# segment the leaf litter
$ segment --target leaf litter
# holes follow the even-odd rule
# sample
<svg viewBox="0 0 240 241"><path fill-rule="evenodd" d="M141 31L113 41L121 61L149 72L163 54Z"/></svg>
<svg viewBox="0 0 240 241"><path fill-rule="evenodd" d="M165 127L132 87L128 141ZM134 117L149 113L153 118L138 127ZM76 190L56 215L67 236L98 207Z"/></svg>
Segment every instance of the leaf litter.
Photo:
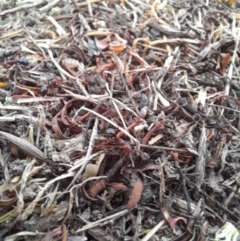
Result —
<svg viewBox="0 0 240 241"><path fill-rule="evenodd" d="M239 1L225 0L219 1L139 0L103 1L97 0L75 1L60 0L50 1L11 1L1 1L0 24L0 155L1 172L0 193L0 239L5 241L16 240L82 240L167 240L237 240L239 236L239 199L240 101L239 67L240 9Z"/></svg>

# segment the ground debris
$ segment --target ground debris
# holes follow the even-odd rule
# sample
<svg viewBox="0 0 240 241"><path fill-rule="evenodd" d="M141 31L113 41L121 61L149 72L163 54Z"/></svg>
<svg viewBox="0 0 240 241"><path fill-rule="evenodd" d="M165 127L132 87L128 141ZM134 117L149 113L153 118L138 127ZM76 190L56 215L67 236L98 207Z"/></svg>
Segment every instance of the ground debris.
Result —
<svg viewBox="0 0 240 241"><path fill-rule="evenodd" d="M239 2L231 0L213 1L198 0L194 1L119 0L107 1L94 0L78 1L57 0L51 1L37 0L21 1L1 1L0 24L0 240L63 240L99 240L176 240L235 240L239 238L240 144L240 100L239 68L240 12Z"/></svg>

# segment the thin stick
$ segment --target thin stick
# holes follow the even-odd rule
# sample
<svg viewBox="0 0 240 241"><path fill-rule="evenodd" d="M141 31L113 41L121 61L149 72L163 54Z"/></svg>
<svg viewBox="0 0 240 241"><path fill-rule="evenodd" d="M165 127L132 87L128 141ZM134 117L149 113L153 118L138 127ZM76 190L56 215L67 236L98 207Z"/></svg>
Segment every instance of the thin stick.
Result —
<svg viewBox="0 0 240 241"><path fill-rule="evenodd" d="M75 161L73 166L67 171L70 172L71 172L75 170L81 166L82 166L83 161L84 163L85 156L83 157L79 160ZM90 154L89 160L91 160L97 156L98 156L104 152L103 150L100 151L95 153L91 155Z"/></svg>
<svg viewBox="0 0 240 241"><path fill-rule="evenodd" d="M130 99L131 102L135 109L135 110L139 117L141 116L132 97L127 85L126 80L121 71L120 64L119 64L117 55L113 52L112 53L115 63L117 67L117 69L123 84L129 99Z"/></svg>
<svg viewBox="0 0 240 241"><path fill-rule="evenodd" d="M160 221L152 230L151 228L151 231L146 234L143 239L140 240L142 241L146 241L150 240L151 237L165 224L165 220Z"/></svg>
<svg viewBox="0 0 240 241"><path fill-rule="evenodd" d="M67 78L64 76L70 77L68 78L73 79L77 78L71 75L60 66L56 61L53 56L53 54L51 50L50 51L49 47L47 47L47 50L50 58L54 64L56 68L57 68L59 72L63 74L65 79Z"/></svg>
<svg viewBox="0 0 240 241"><path fill-rule="evenodd" d="M81 3L76 3L77 8L78 7L82 7L88 5L88 2L83 2ZM100 2L103 0L87 0L91 3L95 3Z"/></svg>
<svg viewBox="0 0 240 241"><path fill-rule="evenodd" d="M59 0L52 0L54 1L49 1L49 3L43 7L38 10L41 12L41 13L49 11L51 9L61 1Z"/></svg>
<svg viewBox="0 0 240 241"><path fill-rule="evenodd" d="M203 185L205 174L205 168L206 162L205 164L207 146L206 145L206 131L205 124L203 121L201 133L199 140L199 144L198 149L199 156L197 157L195 169L195 173L199 173L200 174L195 176L195 181L196 185L200 190L202 183Z"/></svg>
<svg viewBox="0 0 240 241"><path fill-rule="evenodd" d="M206 103L208 104L206 105L213 106L226 109L230 110L237 113L240 113L240 111L234 109L224 106L214 104L210 104Z"/></svg>
<svg viewBox="0 0 240 241"><path fill-rule="evenodd" d="M136 112L135 112L130 108L126 105L117 99L110 97L107 98L114 100L114 102L117 102L120 106L124 108L130 112L135 116L139 118L139 117Z"/></svg>
<svg viewBox="0 0 240 241"><path fill-rule="evenodd" d="M91 97L92 96L87 96L89 97L81 95L72 93L71 91L64 89L63 88L64 91L72 96L77 99L84 101L86 101L86 100L91 102L95 104L97 103L96 99Z"/></svg>
<svg viewBox="0 0 240 241"><path fill-rule="evenodd" d="M44 102L48 101L46 102L55 101L59 101L63 98L61 97L33 97L35 98L29 97L31 98L25 98L17 99L17 101L16 102L20 104L23 103L29 103L40 102Z"/></svg>
<svg viewBox="0 0 240 241"><path fill-rule="evenodd" d="M24 6L24 4L17 7L8 9L9 10L2 11L0 12L0 16L9 15L7 14L12 13L18 11L25 10L29 8L31 8L42 4L46 1L44 0L39 0L41 1L36 1L33 3L25 4Z"/></svg>
<svg viewBox="0 0 240 241"><path fill-rule="evenodd" d="M106 87L108 92L109 92L109 95L111 99L111 101L115 108L120 118L125 129L127 128L127 127L123 118L119 110L119 109L116 104L113 100L112 95L112 93L109 88L108 83L106 83Z"/></svg>
<svg viewBox="0 0 240 241"><path fill-rule="evenodd" d="M91 0L86 0L87 2L88 11L90 16L92 17L93 15L92 11Z"/></svg>
<svg viewBox="0 0 240 241"><path fill-rule="evenodd" d="M161 150L166 150L180 152L185 152L188 150L179 149L175 148L171 148L162 146L151 146L143 144L140 144L140 148L141 147L152 149Z"/></svg>
<svg viewBox="0 0 240 241"><path fill-rule="evenodd" d="M33 211L35 207L43 195L46 190L53 184L56 182L66 178L74 176L75 174L74 172L70 172L72 173L63 174L60 176L58 176L52 180L51 180L45 184L45 186L40 190L35 198L31 203L24 211L20 216L21 219L22 217L22 220L26 220L29 215L32 214Z"/></svg>
<svg viewBox="0 0 240 241"><path fill-rule="evenodd" d="M128 213L128 210L126 209L122 211L112 215L99 220L91 223L84 226L80 229L79 229L74 233L78 233L89 229L92 228L105 224L107 224L107 223Z"/></svg>
<svg viewBox="0 0 240 241"><path fill-rule="evenodd" d="M61 225L62 231L62 241L67 241L67 235L68 237L67 233L67 229L65 224L63 224Z"/></svg>
<svg viewBox="0 0 240 241"><path fill-rule="evenodd" d="M35 231L37 232L22 231L6 237L5 238L4 240L6 241L15 240L20 237L24 236L24 238L27 236L35 236L39 238L40 235L45 235L45 232L41 232Z"/></svg>

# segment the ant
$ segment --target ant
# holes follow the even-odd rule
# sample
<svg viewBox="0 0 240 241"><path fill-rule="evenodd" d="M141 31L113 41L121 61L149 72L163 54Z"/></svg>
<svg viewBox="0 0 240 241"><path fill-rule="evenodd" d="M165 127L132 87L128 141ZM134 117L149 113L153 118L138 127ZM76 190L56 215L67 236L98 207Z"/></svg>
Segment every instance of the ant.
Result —
<svg viewBox="0 0 240 241"><path fill-rule="evenodd" d="M63 81L60 77L56 77L50 81L48 81L48 86L45 85L40 88L40 94L41 96L45 96L47 94L49 89L53 89L51 90L58 88Z"/></svg>

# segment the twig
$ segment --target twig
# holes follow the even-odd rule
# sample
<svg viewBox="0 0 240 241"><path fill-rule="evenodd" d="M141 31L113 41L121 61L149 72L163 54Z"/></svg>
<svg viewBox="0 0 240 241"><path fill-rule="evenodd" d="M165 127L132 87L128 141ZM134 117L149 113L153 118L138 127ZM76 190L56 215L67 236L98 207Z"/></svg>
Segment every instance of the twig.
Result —
<svg viewBox="0 0 240 241"><path fill-rule="evenodd" d="M179 179L181 183L184 195L187 203L188 209L188 213L190 214L192 213L191 204L191 200L187 191L186 185L186 181L184 176L180 167L178 165L177 169L179 174Z"/></svg>
<svg viewBox="0 0 240 241"><path fill-rule="evenodd" d="M123 84L127 93L128 97L131 101L133 106L134 106L135 110L138 115L138 116L142 116L141 115L130 93L127 85L126 80L123 75L120 68L117 56L116 55L113 51L112 53L113 57L118 70L118 72L121 78Z"/></svg>
<svg viewBox="0 0 240 241"><path fill-rule="evenodd" d="M240 111L234 109L224 106L213 104L211 104L205 103L210 106L214 106L220 108L227 109L237 113L240 113Z"/></svg>
<svg viewBox="0 0 240 241"><path fill-rule="evenodd" d="M85 156L75 162L73 167L72 167L67 171L70 172L71 172L75 170L81 166L85 158ZM103 150L100 151L95 153L89 156L89 160L91 160L96 157L100 155L100 154L104 152Z"/></svg>
<svg viewBox="0 0 240 241"><path fill-rule="evenodd" d="M159 166L159 176L160 180L161 180L159 184L160 184L159 187L159 200L161 204L163 201L163 195L165 194L166 190L165 180L164 176L163 165L165 165L161 162L160 158L158 158Z"/></svg>
<svg viewBox="0 0 240 241"><path fill-rule="evenodd" d="M55 60L53 56L52 52L46 44L45 48L46 46L48 53L50 57L50 58L60 73L64 74L65 75L64 77L66 78L65 76L69 77L70 79L74 79L77 78L71 75L62 68Z"/></svg>
<svg viewBox="0 0 240 241"><path fill-rule="evenodd" d="M87 5L89 3L87 1L80 3L76 3L76 6L79 7L83 7ZM90 3L95 3L103 1L101 0L87 0L91 2Z"/></svg>
<svg viewBox="0 0 240 241"><path fill-rule="evenodd" d="M52 0L54 1L50 1L48 4L38 10L41 12L41 13L49 11L51 9L61 1L59 0Z"/></svg>
<svg viewBox="0 0 240 241"><path fill-rule="evenodd" d="M112 97L112 93L109 89L108 83L106 83L106 86L107 90L109 93L111 100L111 101L115 108L120 118L125 129L127 128L127 127L121 113L120 113L119 109L114 101Z"/></svg>
<svg viewBox="0 0 240 241"><path fill-rule="evenodd" d="M20 213L20 217L22 220L26 220L29 215L32 214L33 211L35 207L41 198L44 193L51 185L57 181L70 177L72 177L76 174L73 172L69 172L71 173L62 174L62 175L55 178L56 179L51 180L45 184L45 186L41 189L39 191L37 195L33 201L31 203L24 211L21 215Z"/></svg>
<svg viewBox="0 0 240 241"><path fill-rule="evenodd" d="M151 237L165 224L167 223L165 222L167 221L163 220L161 221L152 229L151 230L151 231L146 234L143 239L139 240L142 241L146 241L150 240Z"/></svg>
<svg viewBox="0 0 240 241"><path fill-rule="evenodd" d="M48 102L55 101L59 101L63 98L61 97L33 97L35 98L29 97L31 98L25 98L17 99L17 101L16 102L20 104L23 103L27 103L42 102ZM9 98L11 98L10 96Z"/></svg>
<svg viewBox="0 0 240 241"><path fill-rule="evenodd" d="M140 144L140 148L141 147L152 149L161 150L166 150L180 152L185 152L188 150L179 149L175 148L171 148L162 146L151 146L143 144Z"/></svg>
<svg viewBox="0 0 240 241"><path fill-rule="evenodd" d="M105 225L110 222L117 218L118 218L128 213L128 210L124 210L122 211L117 213L99 220L86 225L76 231L75 233L79 233L87 230L101 225Z"/></svg>
<svg viewBox="0 0 240 241"><path fill-rule="evenodd" d="M126 105L117 99L116 98L108 97L110 99L115 101L113 102L117 102L120 106L120 107L124 108L128 111L134 115L134 116L139 118L138 114L135 112L130 108Z"/></svg>
<svg viewBox="0 0 240 241"><path fill-rule="evenodd" d="M90 18L91 17L93 16L91 2L91 0L85 0L87 1L87 5Z"/></svg>
<svg viewBox="0 0 240 241"><path fill-rule="evenodd" d="M40 232L36 231L37 232L22 231L23 232L19 232L15 234L8 236L3 240L6 241L11 241L16 240L20 237L32 236L36 236L36 238L40 235L45 235L45 233L44 232Z"/></svg>
<svg viewBox="0 0 240 241"><path fill-rule="evenodd" d="M16 7L15 8L11 8L7 10L0 12L0 16L9 15L7 14L15 12L17 11L26 10L26 9L34 7L45 3L47 1L43 0L39 0L41 1L34 1L30 4L27 4Z"/></svg>
<svg viewBox="0 0 240 241"><path fill-rule="evenodd" d="M89 95L88 97L81 95L72 93L71 91L64 89L63 90L67 93L68 93L75 98L78 99L85 101L86 101L86 100L95 104L99 101L97 99L105 98L109 95L105 94L103 95L99 95L97 96L98 95L93 96L93 97Z"/></svg>
<svg viewBox="0 0 240 241"><path fill-rule="evenodd" d="M0 37L1 42L2 41L10 39L14 37L21 36L23 32L23 29L19 29L21 30L14 31L1 36ZM0 15L1 17L1 12Z"/></svg>
<svg viewBox="0 0 240 241"><path fill-rule="evenodd" d="M206 142L206 131L205 124L203 121L202 127L201 134L199 142L198 152L199 156L197 157L195 171L197 174L195 177L196 182L196 186L200 189L200 188L203 183L205 175L205 167L206 149L207 149Z"/></svg>
<svg viewBox="0 0 240 241"><path fill-rule="evenodd" d="M57 32L59 36L68 34L66 32L62 27L53 17L49 16L47 16L47 19L55 26L56 30L56 32Z"/></svg>
<svg viewBox="0 0 240 241"><path fill-rule="evenodd" d="M62 241L67 241L67 229L65 224L63 224L61 225L62 231Z"/></svg>

